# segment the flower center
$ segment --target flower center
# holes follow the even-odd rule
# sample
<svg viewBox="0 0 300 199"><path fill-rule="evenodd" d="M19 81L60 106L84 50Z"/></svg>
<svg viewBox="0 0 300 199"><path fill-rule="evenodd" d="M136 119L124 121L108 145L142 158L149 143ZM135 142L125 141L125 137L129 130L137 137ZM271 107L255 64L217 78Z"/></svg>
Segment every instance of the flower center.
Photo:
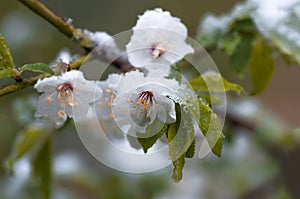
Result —
<svg viewBox="0 0 300 199"><path fill-rule="evenodd" d="M155 98L152 92L150 91L144 91L140 93L137 98L133 99L130 100L130 111L131 117L138 125L143 126L147 125L150 121L150 117L151 111L155 110L154 109L155 103Z"/></svg>
<svg viewBox="0 0 300 199"><path fill-rule="evenodd" d="M153 45L151 49L152 55L154 59L156 59L162 56L166 50L163 45L159 44L157 45Z"/></svg>
<svg viewBox="0 0 300 199"><path fill-rule="evenodd" d="M57 89L58 94L57 98L59 101L62 100L61 107L65 106L66 105L74 106L76 104L74 103L73 102L73 85L69 82L65 82L57 86L56 91Z"/></svg>

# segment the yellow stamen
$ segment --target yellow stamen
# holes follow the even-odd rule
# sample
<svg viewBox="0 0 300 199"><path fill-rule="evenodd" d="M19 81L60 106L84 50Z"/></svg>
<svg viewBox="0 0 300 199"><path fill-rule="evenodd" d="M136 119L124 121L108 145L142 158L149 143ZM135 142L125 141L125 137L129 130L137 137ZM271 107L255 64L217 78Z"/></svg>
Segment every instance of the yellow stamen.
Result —
<svg viewBox="0 0 300 199"><path fill-rule="evenodd" d="M103 106L103 103L102 102L98 102L98 106L101 107Z"/></svg>
<svg viewBox="0 0 300 199"><path fill-rule="evenodd" d="M63 85L59 85L57 89L59 92L63 87Z"/></svg>
<svg viewBox="0 0 300 199"><path fill-rule="evenodd" d="M107 93L111 93L113 91L109 89L105 89L106 94Z"/></svg>
<svg viewBox="0 0 300 199"><path fill-rule="evenodd" d="M64 116L65 114L66 113L62 110L61 109L60 114Z"/></svg>
<svg viewBox="0 0 300 199"><path fill-rule="evenodd" d="M51 100L50 96L49 98L48 96L47 99L48 104L50 104Z"/></svg>

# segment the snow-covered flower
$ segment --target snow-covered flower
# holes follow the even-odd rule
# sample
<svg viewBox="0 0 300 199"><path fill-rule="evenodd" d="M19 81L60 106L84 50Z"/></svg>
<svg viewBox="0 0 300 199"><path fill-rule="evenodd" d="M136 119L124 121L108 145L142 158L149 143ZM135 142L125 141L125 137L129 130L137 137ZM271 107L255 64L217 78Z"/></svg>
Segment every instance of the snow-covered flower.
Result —
<svg viewBox="0 0 300 199"><path fill-rule="evenodd" d="M102 60L109 62L118 58L121 56L122 56L122 52L118 47L113 37L107 33L98 31L99 32L90 32L90 31L86 29L82 32L86 35L91 39L93 47L94 45L95 47L92 52L92 54L96 55L98 57Z"/></svg>
<svg viewBox="0 0 300 199"><path fill-rule="evenodd" d="M176 120L175 105L174 101L171 99L175 99L177 95L177 91L180 87L177 81L173 80L173 79L157 78L150 76L145 77L143 73L136 71L131 71L133 72L126 73L124 78L120 81L116 87L116 97L112 105L113 115L116 122L122 131L128 134L139 132L145 132L147 126L153 123L157 117L162 123L171 123Z"/></svg>
<svg viewBox="0 0 300 199"><path fill-rule="evenodd" d="M125 76L121 74L110 74L106 80L98 82L99 87L103 90L103 94L98 100L94 102L94 108L98 121L103 132L104 133L105 133L107 137L114 139L120 137L122 133L116 124L114 120L114 117L112 113L112 104L116 96L115 89L115 88L118 83Z"/></svg>
<svg viewBox="0 0 300 199"><path fill-rule="evenodd" d="M156 63L165 65L169 66L183 58L187 54L194 52L193 48L188 44L186 43L187 35L187 29L183 23L181 22L179 18L174 17L168 12L161 9L147 10L141 17L140 15L137 23L133 29L133 34L130 41L126 46L126 49L128 54L128 58L131 64L136 67L144 67L152 63ZM146 70L151 70L151 67L147 67Z"/></svg>
<svg viewBox="0 0 300 199"><path fill-rule="evenodd" d="M104 92L103 91L103 95L94 103L97 103L97 107L102 110L100 115L99 113L99 117L105 120L114 118L112 117L111 111L112 103L116 96L115 95L115 88L118 83L124 76L125 75L120 74L110 74L106 80L98 82L99 87L101 87Z"/></svg>
<svg viewBox="0 0 300 199"><path fill-rule="evenodd" d="M37 111L38 115L51 119L58 127L63 125L67 118L67 116L80 120L85 118L88 112L89 105L97 99L102 95L102 91L100 87L93 81L89 81L85 79L82 72L73 70L72 71L64 73L60 76L54 76L38 80L34 87L39 92L43 93L39 98L37 105Z"/></svg>

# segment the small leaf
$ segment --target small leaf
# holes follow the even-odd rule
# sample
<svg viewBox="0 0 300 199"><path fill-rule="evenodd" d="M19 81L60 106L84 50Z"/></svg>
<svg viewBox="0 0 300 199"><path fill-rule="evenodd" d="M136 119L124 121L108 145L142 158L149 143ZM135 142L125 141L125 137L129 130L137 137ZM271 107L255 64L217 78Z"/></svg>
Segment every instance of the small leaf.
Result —
<svg viewBox="0 0 300 199"><path fill-rule="evenodd" d="M234 52L230 57L230 59L233 69L238 73L243 73L246 67L249 62L250 57L253 46L254 35L251 33L244 33L239 35L241 35L241 40L237 46Z"/></svg>
<svg viewBox="0 0 300 199"><path fill-rule="evenodd" d="M240 42L241 38L239 35L235 35L231 34L230 35L226 35L222 38L221 45L223 49L224 49L227 54L231 56L235 51L237 47Z"/></svg>
<svg viewBox="0 0 300 199"><path fill-rule="evenodd" d="M192 113L188 110L187 106L186 108L180 106L179 104L175 103L176 116L175 129L172 127L174 129L170 129L172 124L170 124L170 125L168 133L168 141L170 157L173 161L177 160L182 154L186 153L186 152L192 143L194 139L195 135L194 127L191 119Z"/></svg>
<svg viewBox="0 0 300 199"><path fill-rule="evenodd" d="M199 126L201 131L206 138L207 141L213 153L219 157L221 156L222 150L222 143L223 135L221 125L217 116L209 106L208 104L201 100L199 100L200 117L199 122Z"/></svg>
<svg viewBox="0 0 300 199"><path fill-rule="evenodd" d="M193 156L194 152L194 144L193 144L195 140L194 129L192 121L190 112L187 112L188 108L181 107L178 103L175 103L176 117L176 122L169 124L168 132L167 134L169 150L169 155L174 165L172 177L175 182L179 182L182 178L182 172L184 165L186 156L189 157Z"/></svg>
<svg viewBox="0 0 300 199"><path fill-rule="evenodd" d="M51 158L52 151L51 150L51 138L49 138L35 156L32 161L33 171L35 176L39 179L40 183L39 182L40 189L44 195L44 199L49 199L50 197L51 183L52 176L51 171L51 167L52 163Z"/></svg>
<svg viewBox="0 0 300 199"><path fill-rule="evenodd" d="M177 131L176 128L176 123L173 123L169 125L167 137L168 139L168 143L170 143L175 137L177 132L175 131ZM174 161L176 160L176 148L174 144L172 145L169 144L169 154L173 162Z"/></svg>
<svg viewBox="0 0 300 199"><path fill-rule="evenodd" d="M21 67L20 71L21 73L25 71L30 71L35 72L46 73L44 74L54 75L54 73L52 69L46 64L42 63L35 63L33 64L26 64Z"/></svg>
<svg viewBox="0 0 300 199"><path fill-rule="evenodd" d="M173 164L173 169L172 178L174 182L178 182L182 179L182 175L183 169L185 162L185 153L183 154L178 158L177 158L175 145L174 144L172 145L169 144L169 154L172 160ZM177 128L176 123L171 123L168 130L168 143L171 143L173 139L174 139L177 133Z"/></svg>
<svg viewBox="0 0 300 199"><path fill-rule="evenodd" d="M232 22L233 23L229 26L231 26L231 30L234 30L239 32L248 33L253 33L255 30L255 26L251 18L247 17L245 18L239 19Z"/></svg>
<svg viewBox="0 0 300 199"><path fill-rule="evenodd" d="M239 93L242 92L244 92L243 88L237 84L232 83L223 78L219 73L213 71L209 71L198 77L191 80L190 83L192 87L194 90L203 91L218 92L235 91Z"/></svg>
<svg viewBox="0 0 300 199"><path fill-rule="evenodd" d="M154 121L154 123L147 127L145 133L137 133L137 138L142 147L144 151L144 153L147 153L148 149L152 147L161 136L167 133L168 129L168 124L166 124L162 123L158 118ZM153 126L164 126L159 130L161 131L157 132L157 128Z"/></svg>
<svg viewBox="0 0 300 199"><path fill-rule="evenodd" d="M9 68L8 69L4 69L0 70L0 78L5 77L14 77L15 75L14 70Z"/></svg>
<svg viewBox="0 0 300 199"><path fill-rule="evenodd" d="M201 45L205 48L208 48L213 46L217 46L217 45L223 34L220 30L215 30L215 31L209 34L204 33L200 33L199 39L198 40Z"/></svg>
<svg viewBox="0 0 300 199"><path fill-rule="evenodd" d="M260 92L266 87L267 87L272 78L274 67L274 60L272 56L273 50L271 46L269 46L265 40L261 38L258 38L254 47L253 50L251 58L250 66L250 70L252 78L253 88L251 94L251 95L255 95Z"/></svg>
<svg viewBox="0 0 300 199"><path fill-rule="evenodd" d="M41 145L49 135L50 133L51 132L40 128L32 127L28 127L21 136L17 139L12 151L7 161L6 160L6 165L10 172L14 174L13 166L14 168L14 163L28 153L32 151L34 151L38 150Z"/></svg>
<svg viewBox="0 0 300 199"><path fill-rule="evenodd" d="M182 179L183 173L183 169L185 162L185 154L184 154L175 161L173 161L173 172L172 177L173 181L177 183Z"/></svg>
<svg viewBox="0 0 300 199"><path fill-rule="evenodd" d="M13 69L14 67L14 65L12 57L9 49L2 35L0 35L0 70L1 68L8 69Z"/></svg>
<svg viewBox="0 0 300 199"><path fill-rule="evenodd" d="M180 83L182 79L182 75L181 70L183 60L178 62L177 62L173 64L170 70L169 76L166 78L170 79L174 79L178 81Z"/></svg>
<svg viewBox="0 0 300 199"><path fill-rule="evenodd" d="M185 155L185 157L190 158L192 158L194 156L195 150L195 139L194 139L187 151Z"/></svg>

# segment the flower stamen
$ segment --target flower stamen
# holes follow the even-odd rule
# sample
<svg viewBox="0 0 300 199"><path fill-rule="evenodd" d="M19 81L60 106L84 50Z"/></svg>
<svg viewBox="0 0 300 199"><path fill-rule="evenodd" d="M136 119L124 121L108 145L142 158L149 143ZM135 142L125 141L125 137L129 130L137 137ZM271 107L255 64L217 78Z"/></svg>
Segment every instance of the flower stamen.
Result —
<svg viewBox="0 0 300 199"><path fill-rule="evenodd" d="M156 59L163 55L166 50L164 46L162 45L155 45L151 48L151 52L154 59Z"/></svg>
<svg viewBox="0 0 300 199"><path fill-rule="evenodd" d="M151 111L152 111L155 105L155 99L153 93L150 91L144 91L140 93L136 99L131 99L128 101L132 104L130 105L131 109L130 110L132 119L138 124L142 126L143 126L151 121L149 121Z"/></svg>

